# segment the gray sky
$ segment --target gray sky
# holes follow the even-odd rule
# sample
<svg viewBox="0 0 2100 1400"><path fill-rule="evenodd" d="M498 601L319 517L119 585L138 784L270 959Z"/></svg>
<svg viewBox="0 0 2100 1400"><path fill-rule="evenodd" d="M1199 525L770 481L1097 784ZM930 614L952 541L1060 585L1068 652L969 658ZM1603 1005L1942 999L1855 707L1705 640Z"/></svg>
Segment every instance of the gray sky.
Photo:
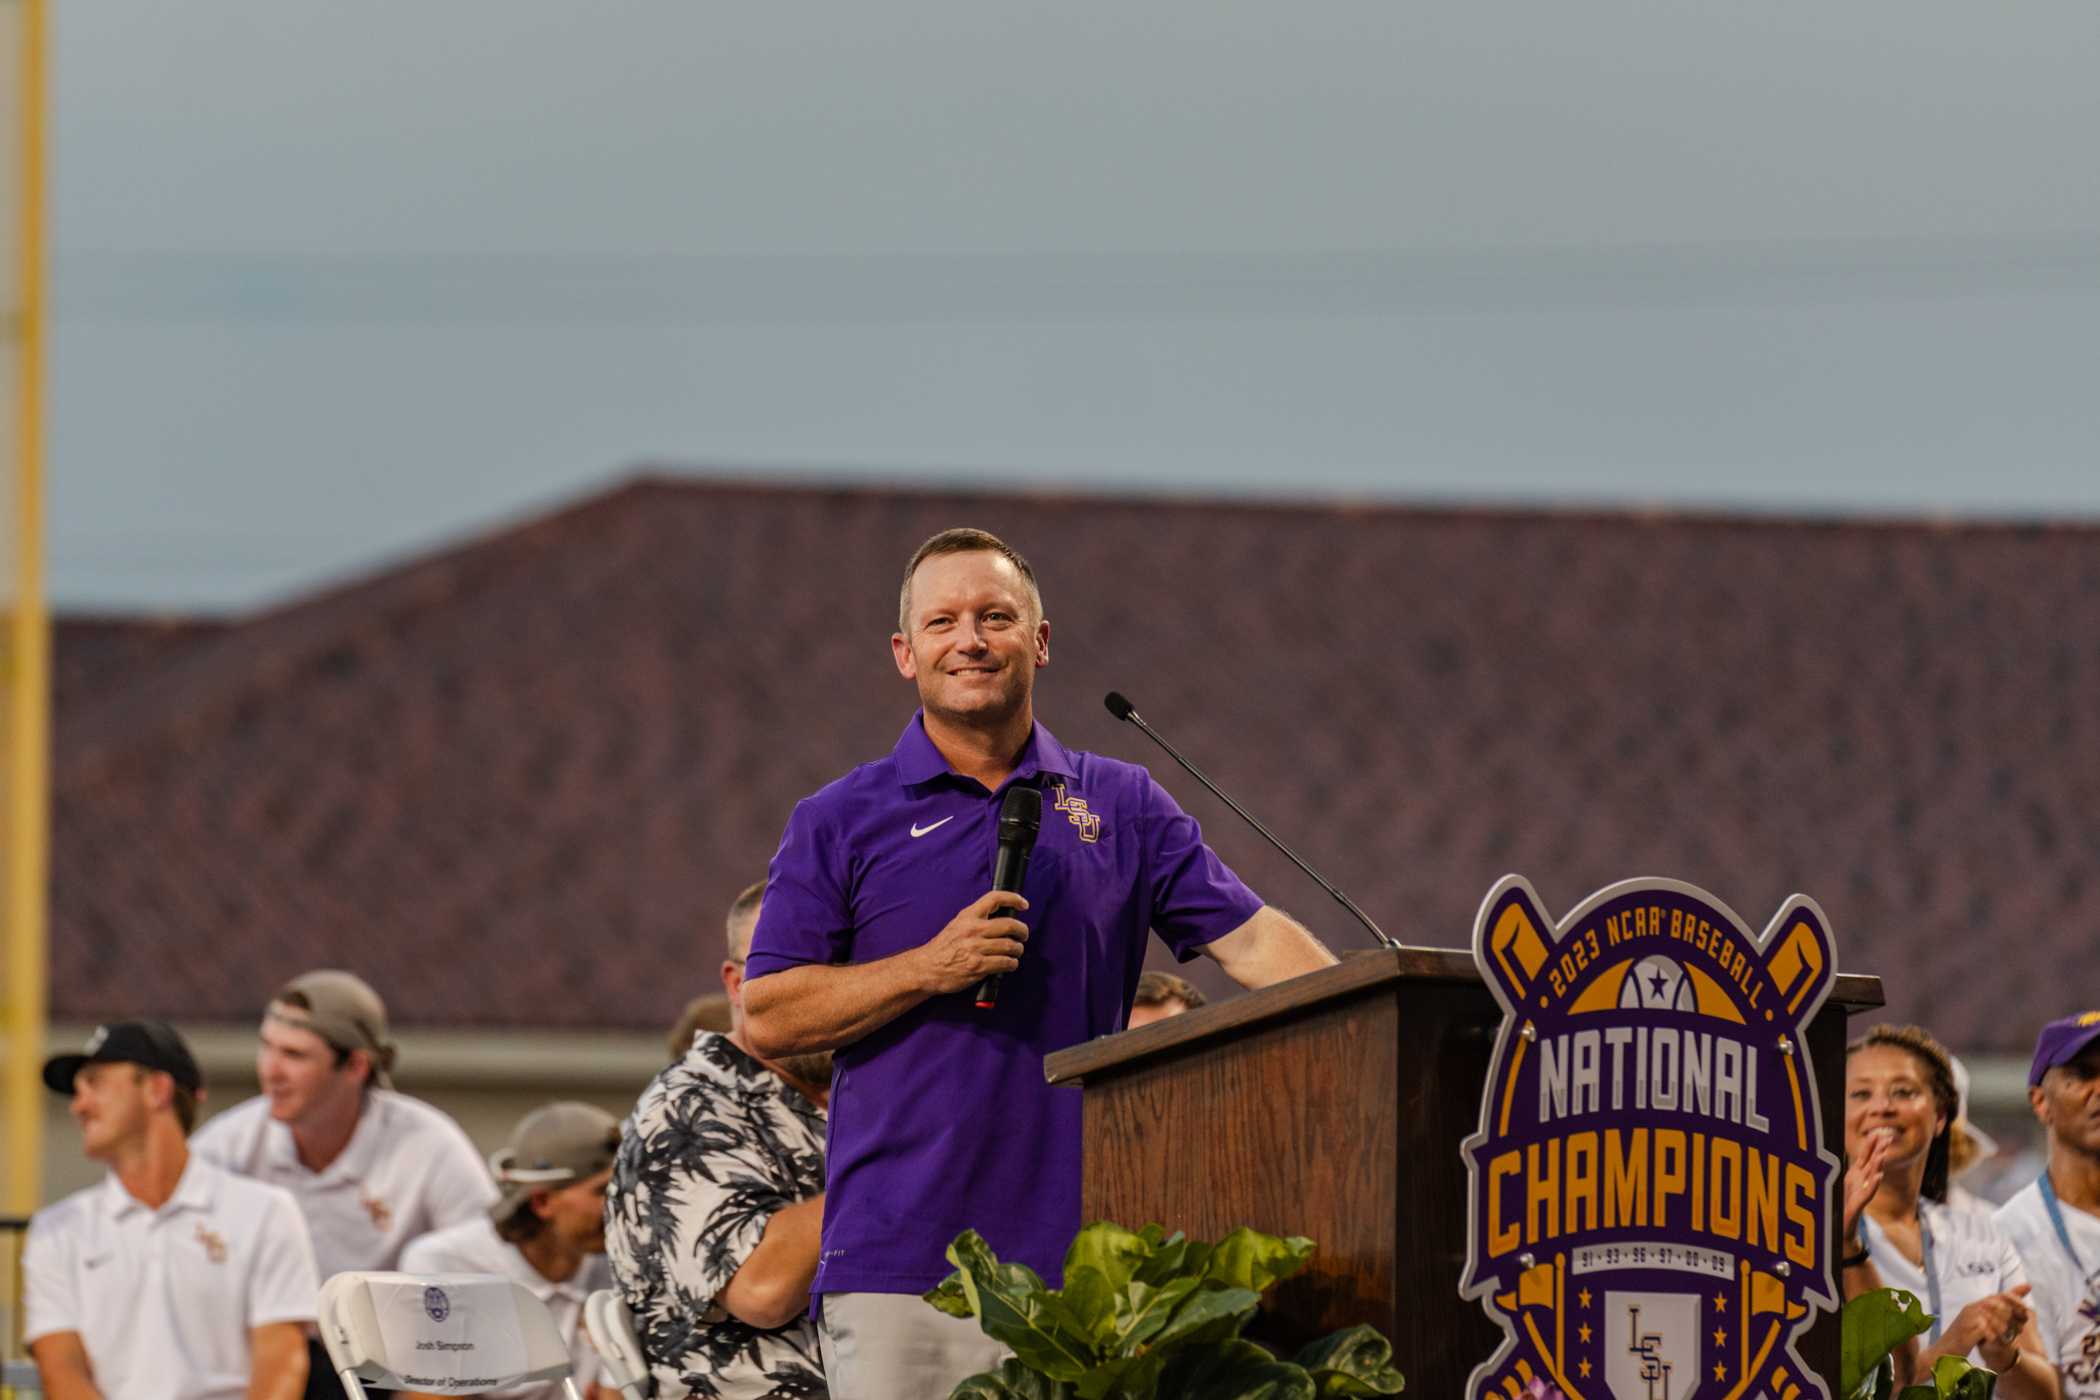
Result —
<svg viewBox="0 0 2100 1400"><path fill-rule="evenodd" d="M641 464L1289 496L1678 504L1781 510L2100 516L2100 10L2083 0L2005 6L1884 0L1820 7L1617 0L1503 6L1161 0L1141 6L906 0L880 6L365 0L99 0L57 7L51 568L60 604L135 608L250 607L574 494Z"/></svg>

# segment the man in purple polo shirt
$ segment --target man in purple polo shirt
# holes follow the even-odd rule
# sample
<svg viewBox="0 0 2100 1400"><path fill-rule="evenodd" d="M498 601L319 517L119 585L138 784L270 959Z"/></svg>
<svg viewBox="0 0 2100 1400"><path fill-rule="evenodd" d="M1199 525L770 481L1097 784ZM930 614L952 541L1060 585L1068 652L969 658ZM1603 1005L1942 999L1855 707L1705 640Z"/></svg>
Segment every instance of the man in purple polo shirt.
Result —
<svg viewBox="0 0 2100 1400"><path fill-rule="evenodd" d="M945 1395L961 1377L996 1365L1002 1352L969 1321L946 1317L917 1298L950 1270L942 1252L956 1233L977 1228L998 1253L1057 1282L1063 1251L1080 1224L1080 1095L1044 1084L1044 1054L1123 1027L1151 928L1184 959L1202 951L1245 987L1264 986L1335 961L1311 933L1255 896L1204 844L1197 825L1140 766L1064 748L1032 715L1034 672L1049 662L1049 630L1032 570L1015 550L981 530L947 530L923 544L906 567L892 655L922 704L890 755L858 768L797 805L772 865L743 990L748 1038L768 1058L836 1048L821 1264L812 1290L821 1298L821 1339L832 1400L913 1400ZM991 892L997 816L1007 786L1032 783L1044 790L1043 824L1021 893ZM989 973L1005 975L996 1008L979 1010L970 991Z"/></svg>

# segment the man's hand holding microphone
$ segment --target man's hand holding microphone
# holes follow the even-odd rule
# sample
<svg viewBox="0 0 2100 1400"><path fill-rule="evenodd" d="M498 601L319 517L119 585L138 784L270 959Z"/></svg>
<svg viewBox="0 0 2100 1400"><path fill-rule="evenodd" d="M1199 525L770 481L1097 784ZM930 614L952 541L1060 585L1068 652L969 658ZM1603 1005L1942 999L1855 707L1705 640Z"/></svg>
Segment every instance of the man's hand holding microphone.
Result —
<svg viewBox="0 0 2100 1400"><path fill-rule="evenodd" d="M976 983L975 1005L982 1011L997 1005L1001 975L1017 970L1029 930L1014 915L1027 909L1029 903L1019 894L1040 828L1042 800L1039 788L1017 781L1005 793L997 824L998 841L992 891L963 909L922 950L933 989L941 993L957 991Z"/></svg>
<svg viewBox="0 0 2100 1400"><path fill-rule="evenodd" d="M961 910L918 952L927 985L939 993L952 993L976 987L988 978L1017 970L1029 930L1015 914L1027 910L1028 902L1018 892L994 889Z"/></svg>

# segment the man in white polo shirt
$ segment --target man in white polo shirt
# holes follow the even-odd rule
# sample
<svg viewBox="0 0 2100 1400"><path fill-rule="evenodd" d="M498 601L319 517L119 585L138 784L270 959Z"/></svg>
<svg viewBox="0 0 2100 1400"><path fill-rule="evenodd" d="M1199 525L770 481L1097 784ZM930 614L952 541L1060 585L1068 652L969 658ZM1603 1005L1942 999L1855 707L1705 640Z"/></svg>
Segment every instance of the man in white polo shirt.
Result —
<svg viewBox="0 0 2100 1400"><path fill-rule="evenodd" d="M410 1242L401 1255L400 1269L411 1274L474 1273L503 1275L521 1284L544 1302L570 1349L572 1376L595 1377L602 1370L583 1324L583 1303L591 1292L614 1286L605 1256L605 1195L620 1137L618 1121L600 1108L579 1102L557 1102L540 1107L524 1117L489 1165L502 1195L485 1214ZM559 1381L501 1392L509 1400L561 1400ZM586 1400L617 1400L614 1392L593 1383L586 1387Z"/></svg>
<svg viewBox="0 0 2100 1400"><path fill-rule="evenodd" d="M2033 1287L2031 1297L2041 1338L2060 1374L2064 1400L2100 1400L2100 1009L2052 1021L2040 1031L2030 1071L2029 1102L2047 1134L2048 1162L2036 1181L2013 1196L1996 1214L1998 1228L2013 1241Z"/></svg>
<svg viewBox="0 0 2100 1400"><path fill-rule="evenodd" d="M203 1086L194 1058L173 1028L157 1022L120 1022L98 1028L81 1054L54 1056L43 1068L50 1089L70 1097L86 1155L110 1168L104 1183L78 1192L34 1215L24 1252L25 1334L48 1400L296 1400L308 1376L305 1328L314 1318L318 1282L311 1247L296 1205L284 1190L225 1173L189 1151L186 1139Z"/></svg>
<svg viewBox="0 0 2100 1400"><path fill-rule="evenodd" d="M296 977L272 997L260 1028L256 1065L261 1094L211 1119L196 1134L195 1152L228 1170L289 1189L306 1221L323 1281L341 1271L394 1270L408 1240L477 1216L496 1196L480 1155L455 1120L429 1105L391 1090L396 1048L388 1038L385 1006L370 986L349 972L322 969ZM341 1387L315 1340L309 1397L339 1396Z"/></svg>

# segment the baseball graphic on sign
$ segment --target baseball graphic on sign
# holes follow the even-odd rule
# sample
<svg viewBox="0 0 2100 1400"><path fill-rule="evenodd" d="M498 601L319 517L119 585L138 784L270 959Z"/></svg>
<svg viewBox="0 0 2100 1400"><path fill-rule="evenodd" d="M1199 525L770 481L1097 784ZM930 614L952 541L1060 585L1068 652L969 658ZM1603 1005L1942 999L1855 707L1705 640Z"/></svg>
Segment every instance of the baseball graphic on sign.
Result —
<svg viewBox="0 0 2100 1400"><path fill-rule="evenodd" d="M1620 988L1620 1006L1652 1009L1695 1010L1692 987L1678 962L1666 956L1651 955L1637 961Z"/></svg>

